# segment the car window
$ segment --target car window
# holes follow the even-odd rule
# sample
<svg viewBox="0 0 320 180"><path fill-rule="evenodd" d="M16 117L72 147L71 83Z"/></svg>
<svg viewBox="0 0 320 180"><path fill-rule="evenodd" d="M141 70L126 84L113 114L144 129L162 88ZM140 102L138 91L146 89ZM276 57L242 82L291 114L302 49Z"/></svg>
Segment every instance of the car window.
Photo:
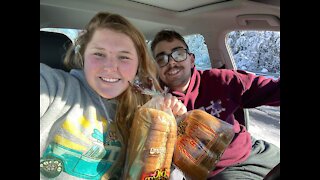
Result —
<svg viewBox="0 0 320 180"><path fill-rule="evenodd" d="M257 75L261 75L275 79L280 78L280 32L272 31L232 31L226 35L226 43L229 50L231 59L235 65L236 69L241 69L253 73ZM248 125L248 131L255 137L259 139L263 139L280 147L280 106L276 107L266 106L262 106L254 108L248 109L249 118Z"/></svg>
<svg viewBox="0 0 320 180"><path fill-rule="evenodd" d="M231 56L237 68L243 70L251 72L260 75L268 76L277 79L280 74L280 32L270 31L233 31L227 34L227 46L232 53Z"/></svg>
<svg viewBox="0 0 320 180"><path fill-rule="evenodd" d="M207 46L204 40L204 37L200 34L194 34L192 35L184 36L184 38L189 48L190 52L194 53L195 57L195 65L197 69L201 70L210 69L212 68Z"/></svg>

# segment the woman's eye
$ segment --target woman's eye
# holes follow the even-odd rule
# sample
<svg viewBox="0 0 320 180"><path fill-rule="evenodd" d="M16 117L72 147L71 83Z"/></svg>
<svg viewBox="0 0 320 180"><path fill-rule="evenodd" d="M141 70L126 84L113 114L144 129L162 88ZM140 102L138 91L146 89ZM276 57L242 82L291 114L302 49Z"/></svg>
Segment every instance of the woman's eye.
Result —
<svg viewBox="0 0 320 180"><path fill-rule="evenodd" d="M124 60L131 59L129 57L125 56L120 56L119 58L120 60Z"/></svg>
<svg viewBox="0 0 320 180"><path fill-rule="evenodd" d="M104 57L104 54L97 52L93 54L96 56L103 57Z"/></svg>

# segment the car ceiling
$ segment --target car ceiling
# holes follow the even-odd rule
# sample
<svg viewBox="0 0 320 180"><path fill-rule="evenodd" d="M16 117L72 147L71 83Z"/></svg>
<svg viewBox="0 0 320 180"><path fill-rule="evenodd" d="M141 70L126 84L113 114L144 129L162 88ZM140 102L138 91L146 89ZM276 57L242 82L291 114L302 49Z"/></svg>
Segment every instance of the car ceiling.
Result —
<svg viewBox="0 0 320 180"><path fill-rule="evenodd" d="M250 23L243 23L241 17L245 17L258 16L258 18L270 17L268 19L277 19L280 23L280 0L190 0L89 0L40 0L40 28L47 27L57 27L82 29L98 11L106 11L119 14L127 18L139 29L143 32L147 39L151 39L159 30L166 28L172 28L184 35L196 33L206 33L208 29L216 31L224 31L228 29L250 29ZM265 29L276 30L280 30L280 25L276 24L252 21L256 22L254 28L260 27Z"/></svg>
<svg viewBox="0 0 320 180"><path fill-rule="evenodd" d="M179 12L190 10L196 8L207 5L226 1L228 0L161 0L157 1L153 0L131 0L131 1L140 3L168 10L172 11Z"/></svg>

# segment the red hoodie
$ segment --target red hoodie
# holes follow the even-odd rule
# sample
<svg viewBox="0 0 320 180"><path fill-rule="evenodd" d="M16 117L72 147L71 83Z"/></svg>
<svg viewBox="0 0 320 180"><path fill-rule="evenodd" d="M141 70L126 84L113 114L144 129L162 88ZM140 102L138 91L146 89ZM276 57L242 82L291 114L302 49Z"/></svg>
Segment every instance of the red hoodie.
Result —
<svg viewBox="0 0 320 180"><path fill-rule="evenodd" d="M280 106L280 78L277 80L269 79L262 76L256 76L241 70L213 69L203 71L193 68L192 76L186 94L176 91L170 92L184 102L188 110L197 109L202 109L216 117L229 123L232 124L235 132L234 138L229 146L223 154L215 169L210 173L210 177L216 175L227 167L243 162L249 157L251 149L251 140L250 135L246 128L237 121L234 116L235 111L239 108L251 108L263 105Z"/></svg>

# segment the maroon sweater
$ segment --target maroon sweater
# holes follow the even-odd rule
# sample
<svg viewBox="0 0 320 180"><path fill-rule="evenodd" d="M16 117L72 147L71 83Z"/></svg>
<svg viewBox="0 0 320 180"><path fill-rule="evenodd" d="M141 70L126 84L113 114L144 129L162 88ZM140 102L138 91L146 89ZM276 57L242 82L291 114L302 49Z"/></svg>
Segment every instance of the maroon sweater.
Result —
<svg viewBox="0 0 320 180"><path fill-rule="evenodd" d="M193 68L192 76L186 94L176 91L170 92L184 102L188 110L197 109L202 109L216 117L233 125L235 135L231 143L225 151L220 160L217 164L215 169L209 175L213 176L225 169L226 167L231 166L244 161L248 158L251 151L251 138L249 133L244 126L237 121L234 116L235 111L239 108L251 108L263 105L280 106L280 77L278 81L260 76L256 76L241 70L213 69L203 71Z"/></svg>

